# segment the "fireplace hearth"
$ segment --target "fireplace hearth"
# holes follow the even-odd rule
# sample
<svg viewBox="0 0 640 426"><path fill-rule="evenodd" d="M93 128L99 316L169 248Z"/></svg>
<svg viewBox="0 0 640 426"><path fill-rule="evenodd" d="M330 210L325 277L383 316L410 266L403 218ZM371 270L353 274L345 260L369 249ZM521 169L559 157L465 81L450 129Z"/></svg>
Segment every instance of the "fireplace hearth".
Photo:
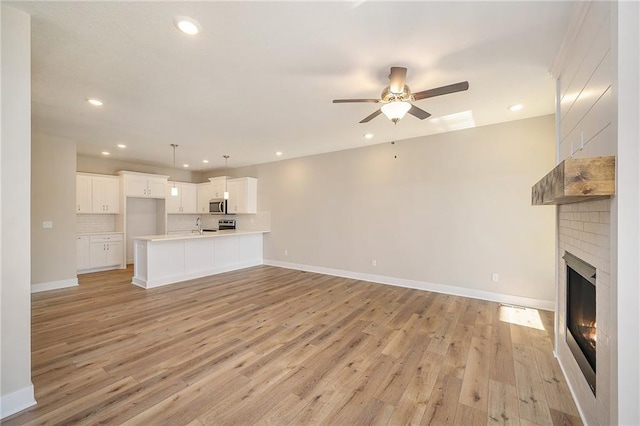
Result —
<svg viewBox="0 0 640 426"><path fill-rule="evenodd" d="M566 263L567 290L566 339L569 347L592 391L596 395L596 345L597 341L596 310L596 269L592 266L566 251L564 258Z"/></svg>

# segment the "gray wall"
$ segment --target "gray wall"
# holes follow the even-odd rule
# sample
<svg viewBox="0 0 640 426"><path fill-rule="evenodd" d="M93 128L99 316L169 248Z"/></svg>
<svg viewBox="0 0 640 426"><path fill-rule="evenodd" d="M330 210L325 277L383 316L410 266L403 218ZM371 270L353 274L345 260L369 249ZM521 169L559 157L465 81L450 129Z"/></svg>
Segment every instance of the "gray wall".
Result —
<svg viewBox="0 0 640 426"><path fill-rule="evenodd" d="M554 167L554 116L536 118L425 137L417 139L283 161L232 170L230 174L236 176L246 175L259 178L259 210L271 211L271 233L265 237L265 259L425 282L550 301L554 301L554 284L555 208L530 205L531 186ZM500 273L500 282L491 282L492 271Z"/></svg>
<svg viewBox="0 0 640 426"><path fill-rule="evenodd" d="M119 171L123 170L144 173L156 174L169 176L169 180L175 180L181 182L185 182L200 183L200 173L182 169L174 169L170 167L164 167L127 162L108 158L95 157L91 156L77 155L77 171L82 172L115 175Z"/></svg>
<svg viewBox="0 0 640 426"><path fill-rule="evenodd" d="M76 280L76 229L75 194L76 142L33 133L32 139L31 180L31 285L36 284ZM53 228L42 228L42 221L53 221ZM37 129L37 122L33 126Z"/></svg>
<svg viewBox="0 0 640 426"><path fill-rule="evenodd" d="M2 89L0 171L0 226L1 246L0 250L1 322L1 361L0 380L2 417L34 403L31 380L30 309L30 227L29 219L30 205L30 99L30 18L27 14L2 4L0 8L1 18L1 50L2 54L1 77Z"/></svg>

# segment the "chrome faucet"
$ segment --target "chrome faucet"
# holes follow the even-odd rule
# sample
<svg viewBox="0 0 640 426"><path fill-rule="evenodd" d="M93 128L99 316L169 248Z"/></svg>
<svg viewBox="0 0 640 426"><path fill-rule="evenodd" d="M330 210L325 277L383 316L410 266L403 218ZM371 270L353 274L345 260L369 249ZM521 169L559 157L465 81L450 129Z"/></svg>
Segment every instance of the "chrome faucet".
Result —
<svg viewBox="0 0 640 426"><path fill-rule="evenodd" d="M199 234L203 234L202 222L200 217L198 217L196 221L196 225L198 228Z"/></svg>

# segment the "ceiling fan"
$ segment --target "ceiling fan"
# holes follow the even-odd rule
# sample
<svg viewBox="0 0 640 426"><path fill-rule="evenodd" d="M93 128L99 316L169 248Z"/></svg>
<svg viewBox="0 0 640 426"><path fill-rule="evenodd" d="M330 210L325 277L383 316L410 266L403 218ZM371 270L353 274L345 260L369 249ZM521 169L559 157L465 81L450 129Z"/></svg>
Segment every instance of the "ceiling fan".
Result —
<svg viewBox="0 0 640 426"><path fill-rule="evenodd" d="M467 81L457 83L415 93L412 93L409 87L405 84L406 78L407 68L401 67L391 67L389 78L391 83L383 90L379 99L335 99L332 103L382 103L382 107L359 122L365 124L382 113L384 113L392 122L396 123L408 113L422 120L428 118L431 114L412 104L411 102L423 99L467 90L470 87Z"/></svg>

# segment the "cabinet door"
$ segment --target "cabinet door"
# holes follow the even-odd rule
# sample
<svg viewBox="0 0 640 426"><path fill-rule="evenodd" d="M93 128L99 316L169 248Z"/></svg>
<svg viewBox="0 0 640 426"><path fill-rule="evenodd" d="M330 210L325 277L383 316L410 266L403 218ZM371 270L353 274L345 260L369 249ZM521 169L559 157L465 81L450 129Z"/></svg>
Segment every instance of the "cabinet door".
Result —
<svg viewBox="0 0 640 426"><path fill-rule="evenodd" d="M222 199L224 195L225 188L228 181L226 176L221 177L210 178L211 190L210 188L211 194L211 198L215 198Z"/></svg>
<svg viewBox="0 0 640 426"><path fill-rule="evenodd" d="M80 175L76 175L76 213L90 213L92 210L92 179L90 176Z"/></svg>
<svg viewBox="0 0 640 426"><path fill-rule="evenodd" d="M93 177L93 198L92 207L94 213L119 213L119 184L117 178L101 177Z"/></svg>
<svg viewBox="0 0 640 426"><path fill-rule="evenodd" d="M131 176L125 176L125 195L132 197L147 197L147 177Z"/></svg>
<svg viewBox="0 0 640 426"><path fill-rule="evenodd" d="M241 179L230 179L227 183L229 194L229 198L227 204L228 213L241 213L246 203L242 202L245 197L244 185Z"/></svg>
<svg viewBox="0 0 640 426"><path fill-rule="evenodd" d="M181 190L182 190L180 195L181 201L181 213L188 214L194 214L198 213L197 206L197 189L196 185L192 184L181 184Z"/></svg>
<svg viewBox="0 0 640 426"><path fill-rule="evenodd" d="M95 268L107 266L106 257L106 247L108 243L90 243L90 268Z"/></svg>
<svg viewBox="0 0 640 426"><path fill-rule="evenodd" d="M77 236L77 271L85 270L90 268L89 239L89 236Z"/></svg>
<svg viewBox="0 0 640 426"><path fill-rule="evenodd" d="M123 261L123 242L112 242L106 244L106 251L105 262L106 266L110 266L121 265Z"/></svg>
<svg viewBox="0 0 640 426"><path fill-rule="evenodd" d="M211 183L203 183L197 185L197 213L209 213L209 202L212 197L211 192Z"/></svg>
<svg viewBox="0 0 640 426"><path fill-rule="evenodd" d="M171 196L171 190L174 186L174 182L169 182L166 186L166 210L167 214L176 214L180 213L181 203L180 196L182 192L177 183L175 187L178 187L178 196Z"/></svg>
<svg viewBox="0 0 640 426"><path fill-rule="evenodd" d="M166 198L167 179L163 178L157 178L149 177L147 184L147 191L148 197L157 198Z"/></svg>
<svg viewBox="0 0 640 426"><path fill-rule="evenodd" d="M106 206L108 213L120 213L120 193L119 178L106 178L104 184L103 200Z"/></svg>
<svg viewBox="0 0 640 426"><path fill-rule="evenodd" d="M242 178L228 180L227 183L229 190L229 198L228 209L229 213L242 214L255 214L257 211L257 179L248 177Z"/></svg>

